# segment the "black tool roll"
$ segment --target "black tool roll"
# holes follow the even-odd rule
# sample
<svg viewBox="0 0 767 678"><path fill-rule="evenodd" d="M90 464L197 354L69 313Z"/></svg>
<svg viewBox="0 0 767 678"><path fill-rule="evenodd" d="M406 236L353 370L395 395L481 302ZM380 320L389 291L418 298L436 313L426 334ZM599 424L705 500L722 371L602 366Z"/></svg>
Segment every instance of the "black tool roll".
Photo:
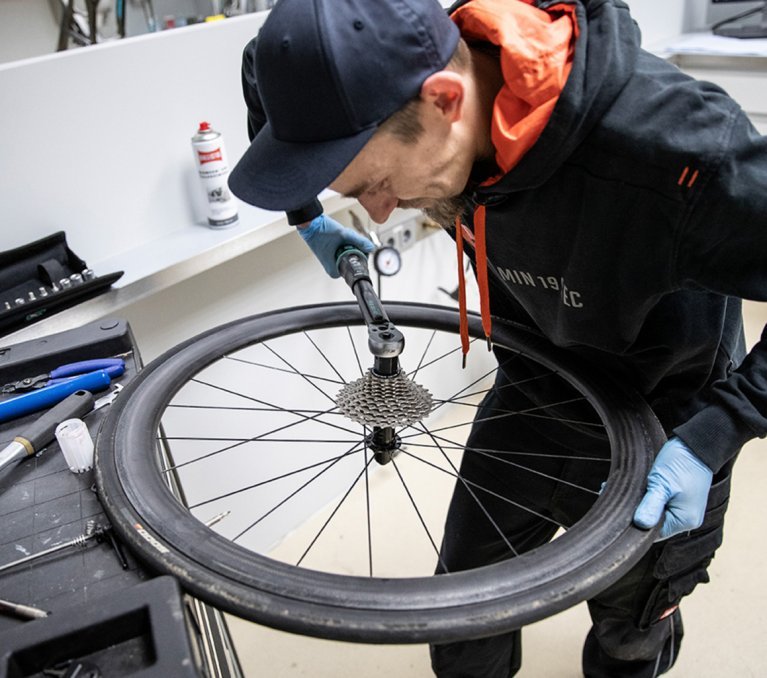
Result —
<svg viewBox="0 0 767 678"><path fill-rule="evenodd" d="M52 235L17 248L0 253L0 334L5 334L69 307L105 291L124 274L120 271L98 276L87 267L86 263L67 246L65 233L61 231Z"/></svg>

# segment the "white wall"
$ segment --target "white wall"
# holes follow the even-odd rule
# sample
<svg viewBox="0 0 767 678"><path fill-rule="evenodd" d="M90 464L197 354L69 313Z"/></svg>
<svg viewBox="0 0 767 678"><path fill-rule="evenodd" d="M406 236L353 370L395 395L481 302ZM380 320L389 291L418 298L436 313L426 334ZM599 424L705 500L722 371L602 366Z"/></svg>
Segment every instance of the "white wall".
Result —
<svg viewBox="0 0 767 678"><path fill-rule="evenodd" d="M633 16L641 28L643 37L643 45L648 46L673 38L681 33L706 30L716 22L762 4L762 2L734 2L714 5L710 0L627 0Z"/></svg>
<svg viewBox="0 0 767 678"><path fill-rule="evenodd" d="M691 4L691 0L627 0L632 15L642 30L642 44L647 46L678 34L685 29L687 7Z"/></svg>
<svg viewBox="0 0 767 678"><path fill-rule="evenodd" d="M60 0L0 0L0 63L4 63L52 53L57 49L59 37L59 23L61 19ZM153 0L152 4L158 26L162 27L164 16L199 18L218 13L222 0ZM97 7L99 40L115 39L117 33L114 9L115 3L111 0L102 0ZM135 0L126 0L126 35L133 36L148 33L147 18L141 5ZM74 6L84 24L86 15L85 0L75 0Z"/></svg>
<svg viewBox="0 0 767 678"><path fill-rule="evenodd" d="M70 245L90 263L180 229L204 222L189 140L201 120L208 120L224 134L230 156L237 158L248 145L239 74L242 47L257 31L265 16L261 13L50 55L0 66L0 91L6 104L0 108L0 129L7 130L0 159L1 191L5 225L0 236L0 250L13 247L61 229L67 230ZM243 205L245 219L252 209Z"/></svg>

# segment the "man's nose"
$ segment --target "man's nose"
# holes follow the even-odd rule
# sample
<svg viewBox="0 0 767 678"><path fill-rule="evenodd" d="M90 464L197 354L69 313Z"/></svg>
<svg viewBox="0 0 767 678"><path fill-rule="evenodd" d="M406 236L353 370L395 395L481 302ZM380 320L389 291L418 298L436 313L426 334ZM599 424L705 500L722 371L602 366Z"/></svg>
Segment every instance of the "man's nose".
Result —
<svg viewBox="0 0 767 678"><path fill-rule="evenodd" d="M360 203L367 212L373 221L380 224L386 221L386 220L397 206L398 202L396 196L380 192L373 194L363 193L358 199Z"/></svg>

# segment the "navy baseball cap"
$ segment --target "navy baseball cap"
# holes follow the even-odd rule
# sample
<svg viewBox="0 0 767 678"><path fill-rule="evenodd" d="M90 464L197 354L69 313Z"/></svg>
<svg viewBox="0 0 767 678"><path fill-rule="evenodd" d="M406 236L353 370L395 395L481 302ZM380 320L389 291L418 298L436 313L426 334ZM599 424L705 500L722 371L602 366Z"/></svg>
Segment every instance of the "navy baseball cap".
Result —
<svg viewBox="0 0 767 678"><path fill-rule="evenodd" d="M278 0L255 39L255 71L257 88L245 93L246 98L260 99L267 120L230 174L229 185L234 194L247 203L270 210L293 210L308 204L342 172L372 136L381 123L417 95L426 77L444 68L458 45L459 31L437 0Z"/></svg>

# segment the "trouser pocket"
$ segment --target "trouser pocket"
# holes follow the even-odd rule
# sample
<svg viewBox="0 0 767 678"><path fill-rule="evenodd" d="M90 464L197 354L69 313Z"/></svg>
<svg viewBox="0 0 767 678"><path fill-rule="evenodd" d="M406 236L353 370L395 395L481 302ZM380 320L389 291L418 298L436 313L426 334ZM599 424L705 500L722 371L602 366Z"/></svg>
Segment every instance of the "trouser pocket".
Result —
<svg viewBox="0 0 767 678"><path fill-rule="evenodd" d="M730 476L729 473L711 487L703 523L698 529L673 537L664 543L653 569L653 577L658 580L645 605L639 621L639 628L645 629L670 615L676 608L683 597L691 593L697 585L709 581L707 570L717 548L721 545L723 537L724 518L728 504L730 488Z"/></svg>

